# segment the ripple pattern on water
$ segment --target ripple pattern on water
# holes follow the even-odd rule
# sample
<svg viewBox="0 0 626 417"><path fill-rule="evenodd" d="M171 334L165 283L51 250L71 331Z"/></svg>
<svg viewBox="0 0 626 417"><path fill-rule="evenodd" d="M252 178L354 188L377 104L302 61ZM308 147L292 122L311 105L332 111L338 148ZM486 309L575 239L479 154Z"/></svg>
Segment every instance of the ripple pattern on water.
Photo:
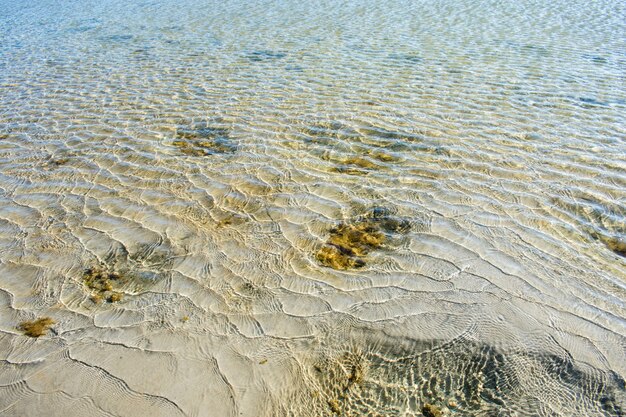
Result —
<svg viewBox="0 0 626 417"><path fill-rule="evenodd" d="M210 2L14 2L0 0L0 414L11 416L245 416L422 415L438 410L448 416L622 416L626 411L626 191L625 4L611 1L483 1L295 2L286 0ZM19 325L48 317L53 321L45 333L31 338ZM323 249L346 255L346 267L324 261Z"/></svg>

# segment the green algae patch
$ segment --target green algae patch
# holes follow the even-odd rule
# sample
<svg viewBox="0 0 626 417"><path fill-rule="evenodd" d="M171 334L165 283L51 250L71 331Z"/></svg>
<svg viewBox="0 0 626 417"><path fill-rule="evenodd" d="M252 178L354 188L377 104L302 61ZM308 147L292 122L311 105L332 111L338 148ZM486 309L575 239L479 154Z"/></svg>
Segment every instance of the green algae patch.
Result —
<svg viewBox="0 0 626 417"><path fill-rule="evenodd" d="M33 321L25 321L21 323L18 328L27 336L37 338L46 334L49 329L55 322L52 318L48 317L43 317Z"/></svg>
<svg viewBox="0 0 626 417"><path fill-rule="evenodd" d="M90 291L91 293L90 298L93 303L98 304L105 300L110 303L115 303L121 301L124 294L114 289L117 288L125 281L125 277L119 273L106 271L98 268L90 268L84 271L83 282Z"/></svg>
<svg viewBox="0 0 626 417"><path fill-rule="evenodd" d="M172 146L176 147L182 154L192 156L206 156L210 155L232 153L236 150L236 146L230 138L228 129L206 126L193 129L179 129L176 134L176 139L172 142Z"/></svg>
<svg viewBox="0 0 626 417"><path fill-rule="evenodd" d="M354 269L363 267L366 263L365 258L371 251L383 248L388 239L394 234L405 233L410 229L409 221L391 216L388 211L382 208L375 208L368 211L364 216L348 222L343 222L329 230L330 235L325 243L316 254L316 259L321 265L338 270Z"/></svg>

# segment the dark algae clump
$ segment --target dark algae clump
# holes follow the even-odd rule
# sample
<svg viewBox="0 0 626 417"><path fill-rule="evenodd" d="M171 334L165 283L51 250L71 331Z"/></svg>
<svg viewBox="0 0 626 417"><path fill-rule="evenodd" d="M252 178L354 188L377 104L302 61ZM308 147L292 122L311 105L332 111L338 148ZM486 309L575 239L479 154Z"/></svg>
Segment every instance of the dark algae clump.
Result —
<svg viewBox="0 0 626 417"><path fill-rule="evenodd" d="M365 256L372 251L383 247L391 235L408 231L410 226L408 221L394 217L386 210L382 208L375 208L370 210L363 216L352 221L343 222L329 230L330 235L325 244L319 250L316 255L316 259L323 265L338 270L342 270L359 268L365 265Z"/></svg>
<svg viewBox="0 0 626 417"><path fill-rule="evenodd" d="M27 336L36 338L45 335L49 329L55 322L52 318L48 317L43 317L33 321L25 321L20 323L19 328Z"/></svg>

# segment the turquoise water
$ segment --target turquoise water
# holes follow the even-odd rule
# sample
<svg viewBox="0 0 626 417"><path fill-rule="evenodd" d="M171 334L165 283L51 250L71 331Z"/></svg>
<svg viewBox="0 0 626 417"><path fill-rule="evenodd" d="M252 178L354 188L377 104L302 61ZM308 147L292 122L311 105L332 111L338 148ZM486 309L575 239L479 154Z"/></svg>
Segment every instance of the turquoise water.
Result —
<svg viewBox="0 0 626 417"><path fill-rule="evenodd" d="M626 409L626 173L625 3L617 1L483 1L293 2L288 1L0 2L0 414L10 416L423 416L438 410L449 416L622 416ZM49 316L55 323L39 338L25 336L23 322Z"/></svg>

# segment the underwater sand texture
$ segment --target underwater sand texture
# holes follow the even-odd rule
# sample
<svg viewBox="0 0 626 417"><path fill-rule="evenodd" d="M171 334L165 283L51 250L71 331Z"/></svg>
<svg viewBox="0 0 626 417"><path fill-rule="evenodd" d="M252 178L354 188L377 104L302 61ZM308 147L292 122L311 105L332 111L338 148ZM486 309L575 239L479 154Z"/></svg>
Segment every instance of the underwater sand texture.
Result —
<svg viewBox="0 0 626 417"><path fill-rule="evenodd" d="M20 2L0 0L0 415L9 417L158 416L236 417L405 416L623 416L626 412L626 174L625 2L564 0L552 2L416 1L195 1Z"/></svg>

